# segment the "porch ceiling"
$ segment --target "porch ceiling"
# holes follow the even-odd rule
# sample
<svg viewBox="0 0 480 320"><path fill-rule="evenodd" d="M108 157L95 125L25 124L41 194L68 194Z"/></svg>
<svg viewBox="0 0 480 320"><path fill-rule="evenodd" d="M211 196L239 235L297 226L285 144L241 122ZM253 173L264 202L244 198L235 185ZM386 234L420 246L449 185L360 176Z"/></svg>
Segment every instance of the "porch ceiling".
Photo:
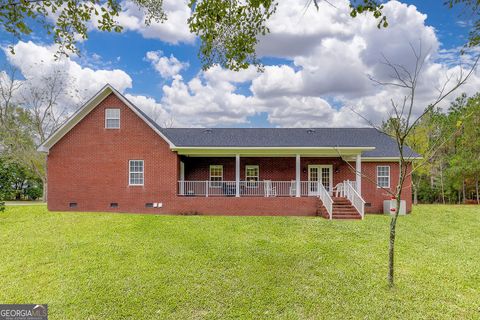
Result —
<svg viewBox="0 0 480 320"><path fill-rule="evenodd" d="M355 156L365 151L375 150L375 147L297 147L269 148L261 147L239 148L213 147L208 148L198 147L173 147L172 150L177 152L180 155L203 157L231 156L233 157L236 155L254 157L286 157L284 156L293 157L299 155L303 157L344 157Z"/></svg>

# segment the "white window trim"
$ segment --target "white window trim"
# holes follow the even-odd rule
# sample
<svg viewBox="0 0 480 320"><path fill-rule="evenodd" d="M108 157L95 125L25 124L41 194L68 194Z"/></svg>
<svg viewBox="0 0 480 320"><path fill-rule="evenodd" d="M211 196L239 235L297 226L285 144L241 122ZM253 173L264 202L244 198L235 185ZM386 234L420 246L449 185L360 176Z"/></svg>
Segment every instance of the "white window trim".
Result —
<svg viewBox="0 0 480 320"><path fill-rule="evenodd" d="M390 165L377 165L376 168L376 180L377 188L390 188L391 182L391 170ZM381 186L379 185L379 181L378 179L379 177L388 178L388 186ZM384 167L388 167L388 176L379 176L379 168L386 168Z"/></svg>
<svg viewBox="0 0 480 320"><path fill-rule="evenodd" d="M223 165L210 165L209 168L209 187L212 188L221 188L223 180L223 173L224 175ZM212 181L211 179L212 177L211 173L212 173L211 169L214 167L222 168L221 169L221 175L219 176L212 176L214 177L219 177L222 179L219 181ZM219 185L212 184L212 182L215 183L219 183Z"/></svg>
<svg viewBox="0 0 480 320"><path fill-rule="evenodd" d="M246 187L249 188L253 188L258 187L258 183L260 180L260 176L259 165L246 165L245 168L245 177ZM257 170L257 177L256 175L257 181L255 182L249 182L247 174L247 172L249 168L256 168Z"/></svg>
<svg viewBox="0 0 480 320"><path fill-rule="evenodd" d="M145 180L145 164L144 160L136 159L138 160L133 159L135 160L129 160L128 165L128 172L129 186L144 186ZM143 183L139 184L135 184L131 182L131 174L133 173L142 173L142 179ZM131 169L131 162L135 162L133 161L141 161L142 163L142 171L140 172L132 172Z"/></svg>
<svg viewBox="0 0 480 320"><path fill-rule="evenodd" d="M118 129L116 130L120 129L121 123L120 117L121 119L121 112L120 108L106 108L105 111L105 129L114 129L112 130ZM118 110L118 118L111 117L107 117L108 110ZM118 120L118 127L109 127L107 126L108 120Z"/></svg>

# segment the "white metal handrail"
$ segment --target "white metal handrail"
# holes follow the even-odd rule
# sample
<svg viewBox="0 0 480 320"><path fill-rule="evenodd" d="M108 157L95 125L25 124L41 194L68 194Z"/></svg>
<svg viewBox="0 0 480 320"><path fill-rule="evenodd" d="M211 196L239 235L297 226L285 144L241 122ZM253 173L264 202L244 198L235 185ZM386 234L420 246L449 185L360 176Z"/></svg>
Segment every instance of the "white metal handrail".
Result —
<svg viewBox="0 0 480 320"><path fill-rule="evenodd" d="M322 183L318 182L317 184L318 196L322 202L324 207L325 207L329 215L329 219L332 219L333 209L333 201L329 193L326 189Z"/></svg>
<svg viewBox="0 0 480 320"><path fill-rule="evenodd" d="M365 202L364 200L354 187L352 183L352 181L347 180L343 182L344 184L344 190L345 196L352 204L357 210L360 214L362 219L364 218L364 214Z"/></svg>

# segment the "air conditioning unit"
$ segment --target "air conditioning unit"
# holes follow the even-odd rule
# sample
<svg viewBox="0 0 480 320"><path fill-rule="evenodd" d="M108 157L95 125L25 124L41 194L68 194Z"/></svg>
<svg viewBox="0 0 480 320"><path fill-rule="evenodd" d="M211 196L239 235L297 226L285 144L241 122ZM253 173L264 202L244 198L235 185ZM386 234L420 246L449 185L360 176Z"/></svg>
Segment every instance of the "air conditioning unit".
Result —
<svg viewBox="0 0 480 320"><path fill-rule="evenodd" d="M394 214L392 213L396 212L391 209L396 207L396 200L384 200L383 205L384 213L387 214ZM400 208L399 215L405 215L406 213L406 202L405 200L401 200L400 204Z"/></svg>

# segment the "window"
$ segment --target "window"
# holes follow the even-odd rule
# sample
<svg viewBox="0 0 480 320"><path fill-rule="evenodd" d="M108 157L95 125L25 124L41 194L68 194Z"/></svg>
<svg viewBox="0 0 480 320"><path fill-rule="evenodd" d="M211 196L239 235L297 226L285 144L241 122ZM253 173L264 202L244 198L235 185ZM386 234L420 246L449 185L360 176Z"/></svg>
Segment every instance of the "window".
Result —
<svg viewBox="0 0 480 320"><path fill-rule="evenodd" d="M245 167L246 185L248 187L257 187L259 179L259 166L257 165L248 165Z"/></svg>
<svg viewBox="0 0 480 320"><path fill-rule="evenodd" d="M223 166L221 165L210 165L210 187L220 187L222 186L223 176Z"/></svg>
<svg viewBox="0 0 480 320"><path fill-rule="evenodd" d="M382 188L389 188L390 186L390 166L377 166L377 187Z"/></svg>
<svg viewBox="0 0 480 320"><path fill-rule="evenodd" d="M142 160L130 160L129 163L129 185L143 185L144 183L144 161Z"/></svg>
<svg viewBox="0 0 480 320"><path fill-rule="evenodd" d="M120 109L105 109L105 128L110 129L119 129L120 127Z"/></svg>

